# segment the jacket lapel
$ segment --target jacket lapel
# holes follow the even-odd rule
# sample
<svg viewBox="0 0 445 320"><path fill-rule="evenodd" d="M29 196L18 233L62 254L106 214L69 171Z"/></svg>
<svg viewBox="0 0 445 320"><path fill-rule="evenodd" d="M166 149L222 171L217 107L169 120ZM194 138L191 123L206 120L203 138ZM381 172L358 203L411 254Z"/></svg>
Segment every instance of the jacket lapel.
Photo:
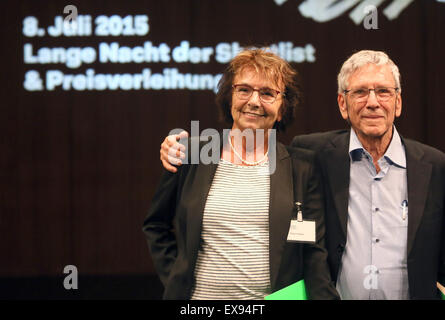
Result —
<svg viewBox="0 0 445 320"><path fill-rule="evenodd" d="M211 163L209 164L201 164L195 165L195 169L190 177L192 184L188 185L186 181L185 185L187 186L187 192L193 193L186 198L189 199L187 213L187 254L191 257L192 265L194 265L196 260L198 251L200 246L203 216L204 210L208 195L218 164ZM205 143L202 143L198 151L199 152ZM222 140L220 135L220 145L222 145Z"/></svg>
<svg viewBox="0 0 445 320"><path fill-rule="evenodd" d="M424 212L428 190L429 190L429 184L431 177L432 168L431 164L422 161L423 155L424 154L422 150L416 147L409 141L407 141L402 138L402 142L404 143L406 152L407 166L408 199L408 213L409 217L408 222L408 240L407 253L409 257L413 245L416 233L421 221Z"/></svg>
<svg viewBox="0 0 445 320"><path fill-rule="evenodd" d="M270 275L271 287L275 288L277 278L284 248L286 241L292 215L293 203L293 189L292 166L291 160L286 148L282 144L277 142L277 148L276 167L275 171L270 177L269 221L269 253Z"/></svg>
<svg viewBox="0 0 445 320"><path fill-rule="evenodd" d="M348 153L349 143L350 132L346 134L339 135L333 138L327 146L325 151L323 153L323 157L321 160L327 169L328 182L332 196L341 226L344 238L346 239L347 229L348 204L349 196L350 163L349 152ZM329 211L330 207L326 207L326 214L335 214Z"/></svg>

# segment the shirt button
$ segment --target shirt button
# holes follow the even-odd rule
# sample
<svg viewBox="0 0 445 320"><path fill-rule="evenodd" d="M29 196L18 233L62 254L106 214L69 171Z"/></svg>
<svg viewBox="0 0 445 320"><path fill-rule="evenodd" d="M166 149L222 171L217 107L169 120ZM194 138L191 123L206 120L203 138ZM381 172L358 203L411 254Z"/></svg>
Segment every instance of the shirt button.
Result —
<svg viewBox="0 0 445 320"><path fill-rule="evenodd" d="M377 239L375 241L376 243L380 243L378 242L381 240Z"/></svg>
<svg viewBox="0 0 445 320"><path fill-rule="evenodd" d="M379 208L375 208L375 210L377 213L380 209Z"/></svg>

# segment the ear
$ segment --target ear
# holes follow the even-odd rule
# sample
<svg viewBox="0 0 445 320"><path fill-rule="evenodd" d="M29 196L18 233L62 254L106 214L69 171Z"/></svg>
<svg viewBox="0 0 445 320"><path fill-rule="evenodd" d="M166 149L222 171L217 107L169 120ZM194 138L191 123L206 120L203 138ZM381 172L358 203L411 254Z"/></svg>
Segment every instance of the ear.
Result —
<svg viewBox="0 0 445 320"><path fill-rule="evenodd" d="M284 110L283 106L281 106L278 114L277 119L276 121L279 122L282 120L284 111L282 110Z"/></svg>
<svg viewBox="0 0 445 320"><path fill-rule="evenodd" d="M280 122L282 119L286 108L285 104L286 102L283 97L283 99L281 105L279 106L278 115L276 121L276 122Z"/></svg>
<svg viewBox="0 0 445 320"><path fill-rule="evenodd" d="M396 118L400 116L402 111L402 100L401 93L398 93L396 99L395 112L395 116Z"/></svg>
<svg viewBox="0 0 445 320"><path fill-rule="evenodd" d="M344 94L339 93L337 99L339 110L343 119L346 120L348 119L348 113L347 109L346 98Z"/></svg>

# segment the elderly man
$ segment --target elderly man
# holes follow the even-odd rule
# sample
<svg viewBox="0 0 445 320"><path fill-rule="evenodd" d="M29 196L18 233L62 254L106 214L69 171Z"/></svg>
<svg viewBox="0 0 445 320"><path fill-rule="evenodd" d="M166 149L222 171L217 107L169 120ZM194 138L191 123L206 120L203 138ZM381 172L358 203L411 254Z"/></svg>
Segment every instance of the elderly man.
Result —
<svg viewBox="0 0 445 320"><path fill-rule="evenodd" d="M440 151L411 140L401 138L393 123L395 118L400 116L402 109L400 75L397 67L384 52L360 51L352 56L344 63L338 76L338 104L341 115L351 126L351 130L320 133L295 137L292 145L316 150L323 169L326 196L327 242L331 271L343 299L433 299L437 297L436 282L445 283L445 233L444 229L445 183L445 155Z"/></svg>
<svg viewBox="0 0 445 320"><path fill-rule="evenodd" d="M374 51L361 51L351 56L343 65L338 76L338 104L341 115L351 126L350 130L335 131L298 136L293 139L292 146L307 148L315 151L320 162L325 183L326 205L326 243L332 276L342 299L435 299L440 296L435 283L445 284L445 154L433 148L400 136L394 125L395 118L401 115L402 105L399 69L385 53ZM167 137L161 148L161 159L166 168L173 168L167 161L167 151L176 137Z"/></svg>

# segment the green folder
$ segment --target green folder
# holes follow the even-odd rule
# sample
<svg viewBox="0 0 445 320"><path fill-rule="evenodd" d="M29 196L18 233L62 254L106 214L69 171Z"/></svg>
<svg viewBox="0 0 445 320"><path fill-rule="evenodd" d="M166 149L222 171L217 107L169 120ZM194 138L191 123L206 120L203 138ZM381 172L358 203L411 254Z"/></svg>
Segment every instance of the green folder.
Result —
<svg viewBox="0 0 445 320"><path fill-rule="evenodd" d="M443 300L445 300L445 294L441 292L442 301ZM267 297L266 296L266 298L267 298Z"/></svg>
<svg viewBox="0 0 445 320"><path fill-rule="evenodd" d="M304 279L303 279L299 281L282 289L271 294L265 297L265 300L308 300L305 286Z"/></svg>

